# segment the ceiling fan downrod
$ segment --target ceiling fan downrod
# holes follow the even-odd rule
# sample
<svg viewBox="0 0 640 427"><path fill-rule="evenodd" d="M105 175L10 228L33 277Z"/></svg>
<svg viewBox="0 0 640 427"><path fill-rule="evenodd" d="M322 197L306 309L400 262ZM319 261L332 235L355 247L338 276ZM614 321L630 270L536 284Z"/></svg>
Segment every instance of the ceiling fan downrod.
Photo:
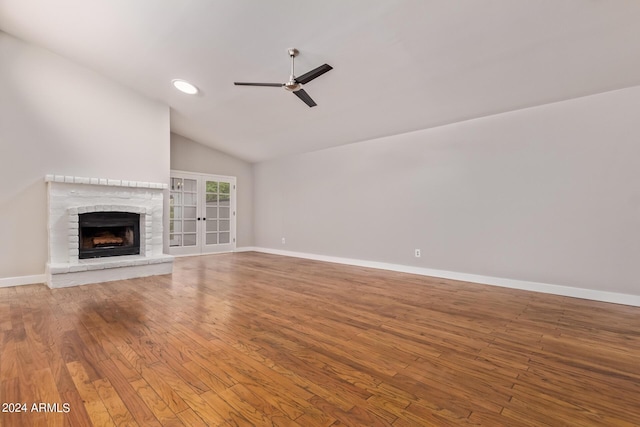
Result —
<svg viewBox="0 0 640 427"><path fill-rule="evenodd" d="M295 58L300 52L295 48L290 48L287 50L291 60L291 73L290 78L288 82L284 84L284 88L292 92L294 92L301 89L301 84L296 81L295 72L294 66Z"/></svg>

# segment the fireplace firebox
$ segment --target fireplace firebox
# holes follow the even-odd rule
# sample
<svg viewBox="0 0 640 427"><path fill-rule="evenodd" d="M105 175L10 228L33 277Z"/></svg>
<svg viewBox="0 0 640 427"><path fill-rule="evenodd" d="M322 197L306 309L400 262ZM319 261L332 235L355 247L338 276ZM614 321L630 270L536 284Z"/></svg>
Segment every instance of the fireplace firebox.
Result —
<svg viewBox="0 0 640 427"><path fill-rule="evenodd" d="M79 259L132 255L140 254L140 215L135 213L119 212L93 212L79 214Z"/></svg>

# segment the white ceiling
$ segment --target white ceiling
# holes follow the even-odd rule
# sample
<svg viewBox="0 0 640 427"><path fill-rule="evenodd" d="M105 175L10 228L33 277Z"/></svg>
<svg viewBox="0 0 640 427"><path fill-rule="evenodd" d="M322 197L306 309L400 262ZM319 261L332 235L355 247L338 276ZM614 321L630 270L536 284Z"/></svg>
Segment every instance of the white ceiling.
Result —
<svg viewBox="0 0 640 427"><path fill-rule="evenodd" d="M640 0L569 0L266 0L0 0L0 29L78 62L171 107L171 131L252 162L441 125L497 113L640 84ZM301 49L295 67L298 75L327 62L335 69L304 86L319 106L310 108L282 88L233 86L233 81L286 82L290 66L286 48ZM203 91L195 98L176 92L170 82L175 78L188 79Z"/></svg>

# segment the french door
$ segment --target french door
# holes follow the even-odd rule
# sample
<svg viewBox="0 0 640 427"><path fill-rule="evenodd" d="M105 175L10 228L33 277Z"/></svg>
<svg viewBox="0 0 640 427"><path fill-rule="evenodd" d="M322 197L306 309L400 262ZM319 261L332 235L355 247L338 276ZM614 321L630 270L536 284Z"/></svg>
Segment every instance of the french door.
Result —
<svg viewBox="0 0 640 427"><path fill-rule="evenodd" d="M236 230L236 177L209 175L175 171L171 171L169 219L169 227L170 255L188 255L219 252L229 252L235 250Z"/></svg>

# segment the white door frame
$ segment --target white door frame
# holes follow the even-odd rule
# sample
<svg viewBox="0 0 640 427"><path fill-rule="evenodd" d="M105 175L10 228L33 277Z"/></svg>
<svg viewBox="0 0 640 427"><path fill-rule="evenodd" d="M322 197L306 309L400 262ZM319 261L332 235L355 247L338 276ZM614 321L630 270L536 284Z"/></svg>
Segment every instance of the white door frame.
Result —
<svg viewBox="0 0 640 427"><path fill-rule="evenodd" d="M237 213L236 208L237 190L236 177L230 176L211 174L198 173L178 170L171 170L170 173L171 178L178 178L196 180L197 184L196 235L196 244L192 246L169 246L169 254L177 256L198 255L208 253L214 253L231 252L235 251L236 245L236 221ZM207 210L206 201L206 181L228 182L230 185L230 201L229 206L230 238L228 244L222 244L206 245L207 224L206 215Z"/></svg>

